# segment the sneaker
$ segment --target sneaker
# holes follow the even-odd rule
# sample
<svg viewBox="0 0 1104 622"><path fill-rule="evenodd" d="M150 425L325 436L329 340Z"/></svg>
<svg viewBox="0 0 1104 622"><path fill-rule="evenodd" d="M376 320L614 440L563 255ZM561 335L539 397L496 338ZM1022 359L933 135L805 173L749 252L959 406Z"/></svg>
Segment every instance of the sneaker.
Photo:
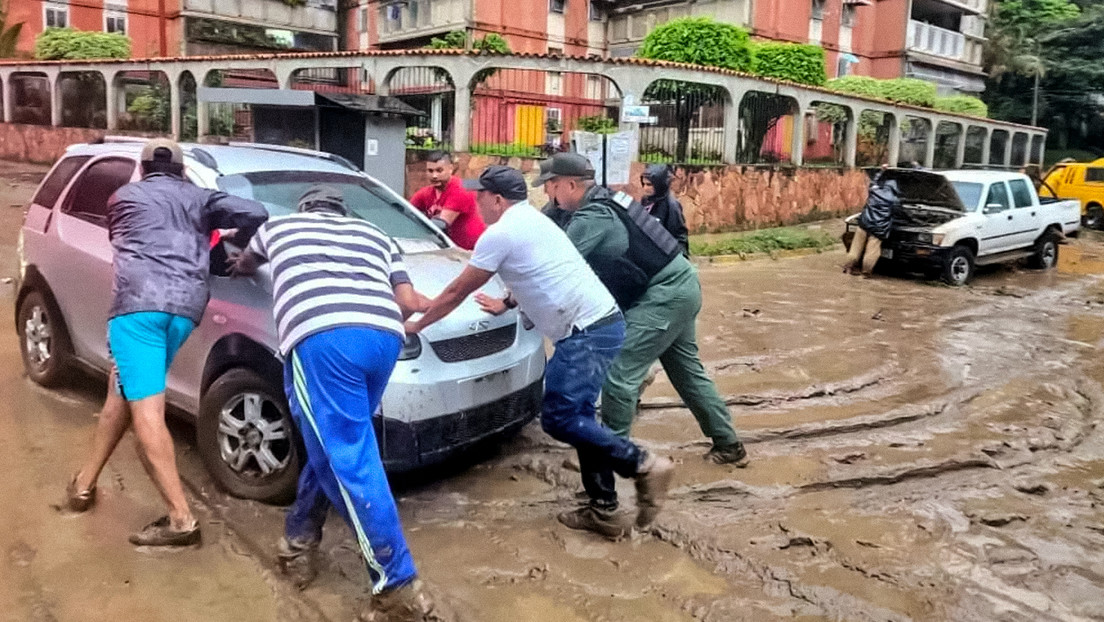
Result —
<svg viewBox="0 0 1104 622"><path fill-rule="evenodd" d="M632 526L626 519L624 515L610 510L603 510L590 505L586 505L577 509L560 513L557 517L558 521L570 529L590 531L596 533L614 541L620 540L630 535Z"/></svg>
<svg viewBox="0 0 1104 622"><path fill-rule="evenodd" d="M729 445L715 445L704 455L704 459L713 463L721 465L726 464L741 468L746 467L749 461L747 457L747 453L745 448L741 442L737 441L736 443Z"/></svg>
<svg viewBox="0 0 1104 622"><path fill-rule="evenodd" d="M318 575L319 569L317 543L303 543L282 537L279 542L277 557L280 570L299 590L304 590L311 584Z"/></svg>
<svg viewBox="0 0 1104 622"><path fill-rule="evenodd" d="M77 513L82 513L88 510L94 505L96 498L96 486L94 485L87 490L81 491L76 491L76 473L65 489L65 497L61 504L54 506L61 510Z"/></svg>
<svg viewBox="0 0 1104 622"><path fill-rule="evenodd" d="M201 534L198 522L195 522L191 528L182 531L174 529L168 516L164 516L149 524L140 531L130 536L129 541L136 546L167 546L171 547L195 545L201 542Z"/></svg>
<svg viewBox="0 0 1104 622"><path fill-rule="evenodd" d="M670 458L650 456L646 460L645 464L635 479L638 513L636 521L636 526L641 529L648 527L654 520L662 507L673 478L674 468L674 463Z"/></svg>
<svg viewBox="0 0 1104 622"><path fill-rule="evenodd" d="M451 622L436 605L421 580L415 580L402 586L384 591L379 594L372 595L366 608L360 611L357 618L362 622Z"/></svg>

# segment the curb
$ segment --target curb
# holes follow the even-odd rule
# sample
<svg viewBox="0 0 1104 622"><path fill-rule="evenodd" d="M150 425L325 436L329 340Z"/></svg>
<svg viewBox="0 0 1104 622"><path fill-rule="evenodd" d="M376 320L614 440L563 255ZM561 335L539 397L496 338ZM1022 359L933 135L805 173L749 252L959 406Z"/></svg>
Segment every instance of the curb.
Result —
<svg viewBox="0 0 1104 622"><path fill-rule="evenodd" d="M829 246L817 248L808 248L744 254L730 254L710 256L693 256L692 260L696 265L709 264L725 264L740 263L750 261L775 260L794 258L823 253L832 251L842 247L842 244L837 242Z"/></svg>

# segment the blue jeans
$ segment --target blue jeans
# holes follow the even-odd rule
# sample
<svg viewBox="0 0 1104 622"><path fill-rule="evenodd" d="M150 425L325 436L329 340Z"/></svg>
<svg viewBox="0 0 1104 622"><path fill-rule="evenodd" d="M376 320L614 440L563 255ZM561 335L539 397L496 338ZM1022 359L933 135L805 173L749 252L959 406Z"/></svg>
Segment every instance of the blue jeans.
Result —
<svg viewBox="0 0 1104 622"><path fill-rule="evenodd" d="M645 453L632 442L616 435L596 419L596 403L610 366L619 352L625 337L625 322L620 320L598 328L578 331L556 343L554 353L546 366L545 389L541 419L542 429L555 439L572 445L578 452L583 483L593 505L607 509L617 508L617 498L614 482L614 472L625 477L636 477Z"/></svg>
<svg viewBox="0 0 1104 622"><path fill-rule="evenodd" d="M294 347L285 364L285 387L291 412L302 435L308 458L300 477L297 503L284 526L290 540L303 535L320 537L325 510L323 496L333 505L354 530L376 593L403 585L414 579L417 573L403 534L397 510L382 463L372 421L400 351L401 341L398 335L365 327L340 327L309 336Z"/></svg>

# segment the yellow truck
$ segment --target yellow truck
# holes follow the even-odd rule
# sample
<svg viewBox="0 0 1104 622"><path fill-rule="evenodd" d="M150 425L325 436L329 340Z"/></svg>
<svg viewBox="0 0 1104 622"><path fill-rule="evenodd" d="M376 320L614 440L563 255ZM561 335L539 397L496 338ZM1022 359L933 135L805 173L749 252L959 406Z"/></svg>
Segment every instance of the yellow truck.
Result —
<svg viewBox="0 0 1104 622"><path fill-rule="evenodd" d="M1039 189L1039 194L1049 194L1057 198L1078 200L1081 204L1082 222L1087 228L1098 229L1104 228L1104 157L1090 163L1084 163L1067 160L1061 161L1048 170Z"/></svg>

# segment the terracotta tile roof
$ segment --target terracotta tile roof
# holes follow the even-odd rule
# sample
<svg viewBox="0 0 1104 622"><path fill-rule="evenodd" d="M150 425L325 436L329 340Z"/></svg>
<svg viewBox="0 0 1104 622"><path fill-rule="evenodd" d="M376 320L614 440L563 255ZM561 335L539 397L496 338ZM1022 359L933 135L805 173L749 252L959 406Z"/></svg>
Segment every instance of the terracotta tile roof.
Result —
<svg viewBox="0 0 1104 622"><path fill-rule="evenodd" d="M115 65L147 65L146 69L154 69L157 65L184 62L218 62L317 59L346 59L405 56L490 56L553 60L567 60L587 62L596 62L652 68L667 68L682 69L742 78L850 99L886 105L906 111L912 110L928 115L933 114L1037 131L1046 129L1004 121L948 112L864 96L838 92L822 87L813 86L727 69L684 63L629 57L607 58L538 53L520 53L502 54L491 52L478 52L455 49L419 49L318 52L305 52L169 57L159 57L135 59L70 60L48 61L26 60L0 60L0 68L31 66L35 68L51 66L77 67Z"/></svg>

